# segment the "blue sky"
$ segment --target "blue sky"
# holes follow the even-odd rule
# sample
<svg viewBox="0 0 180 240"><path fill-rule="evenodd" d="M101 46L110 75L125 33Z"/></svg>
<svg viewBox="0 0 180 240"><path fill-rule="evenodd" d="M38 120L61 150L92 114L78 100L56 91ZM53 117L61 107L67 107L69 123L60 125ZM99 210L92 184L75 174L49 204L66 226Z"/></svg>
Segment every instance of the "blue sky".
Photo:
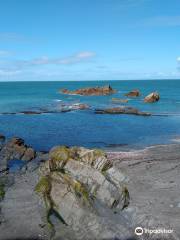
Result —
<svg viewBox="0 0 180 240"><path fill-rule="evenodd" d="M136 79L151 79L180 78L180 0L32 0L28 1L22 0L0 0L0 81L17 80L95 80Z"/></svg>

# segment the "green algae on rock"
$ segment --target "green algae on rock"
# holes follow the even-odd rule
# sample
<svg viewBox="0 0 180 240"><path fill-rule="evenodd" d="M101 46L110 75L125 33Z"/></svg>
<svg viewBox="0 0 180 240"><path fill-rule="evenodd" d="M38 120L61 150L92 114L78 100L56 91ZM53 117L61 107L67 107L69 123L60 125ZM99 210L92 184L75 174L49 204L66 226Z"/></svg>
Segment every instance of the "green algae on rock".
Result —
<svg viewBox="0 0 180 240"><path fill-rule="evenodd" d="M4 200L3 199L5 195L5 188L4 184L0 182L0 200Z"/></svg>
<svg viewBox="0 0 180 240"><path fill-rule="evenodd" d="M68 160L69 160L70 154L69 148L68 148L65 146L61 146L57 147L54 147L50 152L50 169L52 170L59 169L63 169L63 168Z"/></svg>

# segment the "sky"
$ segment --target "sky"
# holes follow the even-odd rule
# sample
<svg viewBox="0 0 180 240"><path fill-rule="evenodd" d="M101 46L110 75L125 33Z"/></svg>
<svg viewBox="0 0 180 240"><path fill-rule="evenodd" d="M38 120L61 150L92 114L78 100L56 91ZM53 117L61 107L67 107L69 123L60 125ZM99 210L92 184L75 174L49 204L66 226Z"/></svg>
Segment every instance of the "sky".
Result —
<svg viewBox="0 0 180 240"><path fill-rule="evenodd" d="M0 81L38 81L45 80L52 81L56 80L61 81L72 80L107 80L160 79L180 79L180 0L28 0L0 0Z"/></svg>

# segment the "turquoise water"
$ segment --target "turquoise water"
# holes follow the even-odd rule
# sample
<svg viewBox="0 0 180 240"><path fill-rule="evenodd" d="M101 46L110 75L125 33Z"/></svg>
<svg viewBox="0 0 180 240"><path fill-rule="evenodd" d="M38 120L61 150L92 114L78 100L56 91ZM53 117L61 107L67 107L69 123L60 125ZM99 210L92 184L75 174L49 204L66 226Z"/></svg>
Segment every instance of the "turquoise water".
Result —
<svg viewBox="0 0 180 240"><path fill-rule="evenodd" d="M61 104L87 103L93 108L89 110L68 112L66 113L59 113L35 115L0 115L0 133L10 137L15 135L23 138L31 145L39 150L47 150L56 145L80 145L88 147L116 148L125 149L136 148L158 144L162 144L170 142L172 138L180 135L180 81L176 80L160 80L134 81L116 81L62 82L0 82L0 113L13 113L22 111L43 109L47 110L58 109ZM129 99L127 106L132 106L137 108L142 111L147 111L153 113L153 116L147 117L128 115L104 115L94 114L93 109L119 106L111 101L112 97L123 98L124 93L137 88L142 92L142 96L135 99ZM74 89L86 87L107 85L108 84L119 91L117 93L109 96L86 96L64 95L59 93L59 89L63 88ZM143 97L153 91L159 91L161 98L159 102L152 104L147 104L143 103Z"/></svg>

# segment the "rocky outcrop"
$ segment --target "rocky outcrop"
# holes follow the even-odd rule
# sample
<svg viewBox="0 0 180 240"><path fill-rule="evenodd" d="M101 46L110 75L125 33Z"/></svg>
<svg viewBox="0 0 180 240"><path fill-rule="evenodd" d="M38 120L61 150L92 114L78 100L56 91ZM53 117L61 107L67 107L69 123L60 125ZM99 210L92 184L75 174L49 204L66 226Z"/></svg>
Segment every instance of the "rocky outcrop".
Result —
<svg viewBox="0 0 180 240"><path fill-rule="evenodd" d="M102 109L96 109L95 112L97 114L130 114L135 115L146 116L150 116L151 114L147 112L142 112L135 108L131 107L123 107L125 106L121 107L110 108Z"/></svg>
<svg viewBox="0 0 180 240"><path fill-rule="evenodd" d="M36 152L32 148L25 145L24 140L20 138L14 137L13 138L8 141L8 142L3 144L1 148L0 155L0 172L8 170L7 169L9 159L10 160L16 160L14 159L20 160L29 161L35 158Z"/></svg>
<svg viewBox="0 0 180 240"><path fill-rule="evenodd" d="M62 89L61 92L65 94L83 95L87 96L91 96L96 95L96 96L101 95L108 95L112 94L116 92L116 90L115 90L109 85L107 86L101 87L97 87L85 88L74 90Z"/></svg>
<svg viewBox="0 0 180 240"><path fill-rule="evenodd" d="M151 103L159 101L160 97L159 93L158 92L155 92L151 93L144 98L144 102L147 103Z"/></svg>
<svg viewBox="0 0 180 240"><path fill-rule="evenodd" d="M125 96L130 97L136 97L140 96L140 91L137 89L130 91L129 93L125 94Z"/></svg>
<svg viewBox="0 0 180 240"><path fill-rule="evenodd" d="M36 186L35 190L43 199L46 205L47 215L47 219L50 225L54 227L51 218L51 214L55 213L60 222L66 226L70 226L75 232L78 227L80 232L87 231L91 232L90 239L95 239L98 237L103 239L101 234L114 234L105 222L102 224L104 212L108 211L111 215L120 213L125 208L129 205L130 196L126 186L121 179L118 179L118 174L113 174L115 171L112 166L112 162L109 160L104 152L100 150L92 150L81 147L74 147L70 148L63 146L52 148L49 154L50 158L40 168L40 179ZM87 232L86 235L80 237L84 237L89 240Z"/></svg>

